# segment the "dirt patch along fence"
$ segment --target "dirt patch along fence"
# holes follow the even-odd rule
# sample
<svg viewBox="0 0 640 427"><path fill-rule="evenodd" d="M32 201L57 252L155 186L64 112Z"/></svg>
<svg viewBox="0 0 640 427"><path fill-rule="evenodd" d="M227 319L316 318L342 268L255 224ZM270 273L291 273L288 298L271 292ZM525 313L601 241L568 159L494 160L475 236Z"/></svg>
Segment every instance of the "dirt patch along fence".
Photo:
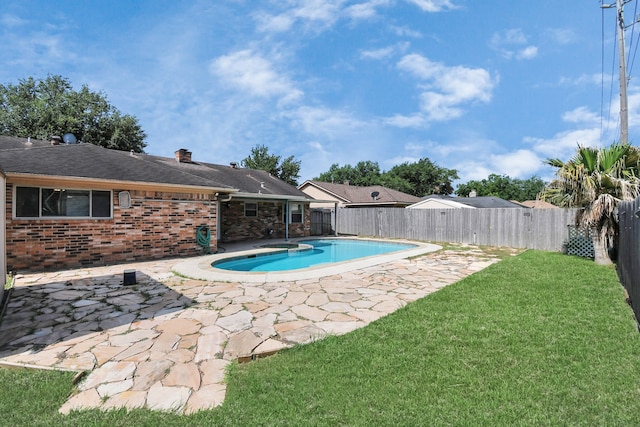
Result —
<svg viewBox="0 0 640 427"><path fill-rule="evenodd" d="M629 302L638 321L640 318L640 197L633 201L625 202L621 202L618 207L619 211L619 229L620 233L619 238L616 268L619 279L629 296Z"/></svg>
<svg viewBox="0 0 640 427"><path fill-rule="evenodd" d="M569 227L574 225L577 210L573 209L440 209L359 208L343 208L338 210L336 231L340 234L346 234L439 242L463 243L480 245L535 249L554 251L565 251L569 235Z"/></svg>

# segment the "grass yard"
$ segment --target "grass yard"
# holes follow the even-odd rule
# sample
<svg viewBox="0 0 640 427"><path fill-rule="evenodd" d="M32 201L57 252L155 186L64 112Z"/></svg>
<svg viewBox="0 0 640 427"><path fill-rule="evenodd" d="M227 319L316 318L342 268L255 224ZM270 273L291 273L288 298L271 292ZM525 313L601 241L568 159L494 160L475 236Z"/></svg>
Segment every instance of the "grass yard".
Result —
<svg viewBox="0 0 640 427"><path fill-rule="evenodd" d="M445 425L472 426L640 425L640 337L631 311L626 305L614 269L595 265L590 261L554 253L531 251L509 258L352 333L287 350L278 355L242 365L233 365L228 377L227 397L222 407L185 417L146 411L84 411L61 417L56 411L73 389L71 373L0 369L0 425L122 426L126 425L315 426Z"/></svg>

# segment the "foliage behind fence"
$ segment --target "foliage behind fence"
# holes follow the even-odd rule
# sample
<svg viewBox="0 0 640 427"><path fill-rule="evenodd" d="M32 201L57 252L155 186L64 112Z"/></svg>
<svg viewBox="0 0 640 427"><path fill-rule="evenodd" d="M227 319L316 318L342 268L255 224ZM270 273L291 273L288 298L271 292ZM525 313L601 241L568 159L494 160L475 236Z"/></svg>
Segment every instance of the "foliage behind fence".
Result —
<svg viewBox="0 0 640 427"><path fill-rule="evenodd" d="M620 239L618 243L617 266L616 266L619 278L623 286L628 292L632 308L637 319L640 319L640 249L639 245L640 241L640 197L633 201L621 202L618 207L619 211Z"/></svg>
<svg viewBox="0 0 640 427"><path fill-rule="evenodd" d="M341 234L348 234L440 242L465 243L492 246L499 246L557 251L564 251L568 238L568 226L574 226L577 210L571 209L412 209L387 208L344 208L338 210L336 231Z"/></svg>

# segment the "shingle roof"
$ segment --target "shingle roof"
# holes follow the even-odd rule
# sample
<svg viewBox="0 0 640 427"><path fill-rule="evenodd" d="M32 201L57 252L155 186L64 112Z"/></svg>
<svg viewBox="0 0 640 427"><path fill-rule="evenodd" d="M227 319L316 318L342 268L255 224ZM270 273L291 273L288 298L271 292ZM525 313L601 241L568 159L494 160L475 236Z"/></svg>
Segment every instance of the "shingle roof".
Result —
<svg viewBox="0 0 640 427"><path fill-rule="evenodd" d="M308 181L303 184L309 184L323 190L340 199L347 205L409 205L421 201L418 197L379 185L367 186L358 186L343 184L339 184L316 181ZM379 194L375 198L371 195L376 192Z"/></svg>
<svg viewBox="0 0 640 427"><path fill-rule="evenodd" d="M556 206L548 202L541 200L528 200L526 201L519 202L515 201L514 203L516 203L525 207L532 208L541 209L558 208L558 206Z"/></svg>
<svg viewBox="0 0 640 427"><path fill-rule="evenodd" d="M29 144L25 138L15 138L0 136L0 165L7 175L22 174L59 177L68 177L183 186L194 186L249 193L256 195L278 195L303 198L308 197L295 187L275 177L264 171L218 165L202 162L180 163L176 159L109 149L90 144L63 144L54 146L47 142L31 140Z"/></svg>
<svg viewBox="0 0 640 427"><path fill-rule="evenodd" d="M465 197L454 197L438 195L431 195L424 198L439 198L454 201L478 208L522 208L521 205L493 196Z"/></svg>

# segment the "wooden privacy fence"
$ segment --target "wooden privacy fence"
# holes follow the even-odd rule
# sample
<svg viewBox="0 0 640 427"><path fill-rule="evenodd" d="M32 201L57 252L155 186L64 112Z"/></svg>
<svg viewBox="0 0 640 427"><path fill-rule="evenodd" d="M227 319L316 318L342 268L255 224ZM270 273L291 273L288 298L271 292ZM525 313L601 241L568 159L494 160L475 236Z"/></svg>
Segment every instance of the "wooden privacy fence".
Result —
<svg viewBox="0 0 640 427"><path fill-rule="evenodd" d="M557 251L564 251L568 238L568 227L575 225L576 209L520 209L516 208L500 209L413 209L387 208L342 208L338 210L336 230L340 234L346 234L440 242L463 243L492 246L499 246Z"/></svg>
<svg viewBox="0 0 640 427"><path fill-rule="evenodd" d="M640 320L640 213L640 197L635 200L628 202L621 202L618 207L619 213L620 238L618 244L618 250L616 268L620 282L627 291L630 304L637 320Z"/></svg>

